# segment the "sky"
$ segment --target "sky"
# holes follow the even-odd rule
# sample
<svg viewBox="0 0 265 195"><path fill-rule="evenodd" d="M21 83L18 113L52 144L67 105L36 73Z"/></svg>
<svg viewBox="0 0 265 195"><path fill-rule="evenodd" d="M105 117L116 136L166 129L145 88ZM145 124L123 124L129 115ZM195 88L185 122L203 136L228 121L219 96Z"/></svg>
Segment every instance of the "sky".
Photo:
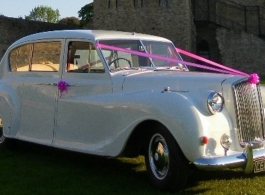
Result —
<svg viewBox="0 0 265 195"><path fill-rule="evenodd" d="M0 15L4 15L4 16L16 18L20 17L24 18L25 16L30 14L31 10L38 6L48 6L55 10L58 9L60 14L60 19L73 16L78 18L78 12L81 8L87 4L91 3L94 0L0 0Z"/></svg>

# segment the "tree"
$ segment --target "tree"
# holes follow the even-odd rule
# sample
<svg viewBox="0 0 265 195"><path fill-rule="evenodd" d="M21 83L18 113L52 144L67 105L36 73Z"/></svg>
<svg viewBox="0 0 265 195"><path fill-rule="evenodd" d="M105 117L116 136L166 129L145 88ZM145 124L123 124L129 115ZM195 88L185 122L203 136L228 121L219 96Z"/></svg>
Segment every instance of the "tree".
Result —
<svg viewBox="0 0 265 195"><path fill-rule="evenodd" d="M33 9L32 10L28 16L25 16L25 19L37 21L47 22L52 23L57 23L59 20L60 14L58 9L55 10L48 6L38 6Z"/></svg>
<svg viewBox="0 0 265 195"><path fill-rule="evenodd" d="M80 22L78 18L74 17L66 17L58 21L59 24L62 24L72 26L79 26L80 24Z"/></svg>
<svg viewBox="0 0 265 195"><path fill-rule="evenodd" d="M80 21L80 26L83 27L87 27L88 23L92 21L94 12L93 11L93 3L94 2L90 3L82 7L81 10L78 11L78 17L81 18Z"/></svg>

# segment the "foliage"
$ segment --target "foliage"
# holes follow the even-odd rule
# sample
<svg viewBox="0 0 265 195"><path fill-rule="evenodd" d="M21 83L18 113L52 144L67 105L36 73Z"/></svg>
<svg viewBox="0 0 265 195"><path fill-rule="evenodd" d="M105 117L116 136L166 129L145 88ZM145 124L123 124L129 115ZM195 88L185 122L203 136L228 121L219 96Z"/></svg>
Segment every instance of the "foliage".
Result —
<svg viewBox="0 0 265 195"><path fill-rule="evenodd" d="M63 18L57 22L60 24L62 24L70 26L79 26L80 24L80 22L78 18L74 17L67 17Z"/></svg>
<svg viewBox="0 0 265 195"><path fill-rule="evenodd" d="M48 6L38 6L33 9L32 10L28 16L25 16L25 19L37 21L53 23L57 23L59 20L60 14L58 9L55 10Z"/></svg>
<svg viewBox="0 0 265 195"><path fill-rule="evenodd" d="M81 10L78 11L78 15L80 19L80 26L83 27L87 27L88 23L92 21L94 13L93 10L93 3L94 2L90 3L82 7Z"/></svg>

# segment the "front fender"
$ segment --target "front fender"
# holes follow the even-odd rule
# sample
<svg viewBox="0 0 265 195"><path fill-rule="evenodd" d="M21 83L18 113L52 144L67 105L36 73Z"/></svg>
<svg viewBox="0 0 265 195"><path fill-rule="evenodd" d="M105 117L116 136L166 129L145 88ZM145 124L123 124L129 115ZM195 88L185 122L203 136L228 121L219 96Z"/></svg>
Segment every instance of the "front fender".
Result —
<svg viewBox="0 0 265 195"><path fill-rule="evenodd" d="M136 126L144 120L154 120L159 122L165 126L175 138L186 157L190 160L201 157L205 150L205 148L200 145L200 137L207 133L204 132L206 128L201 119L200 113L191 101L183 94L175 92L166 92L162 93L157 91L147 91L143 92L123 94L119 96L115 96L119 106L116 107L115 112L120 114L122 123L122 129L118 132L119 136L106 148L106 153L110 153L114 154L115 148L123 148L127 140ZM119 147L116 146L118 142Z"/></svg>
<svg viewBox="0 0 265 195"><path fill-rule="evenodd" d="M144 120L156 120L166 127L174 137L188 160L192 161L206 155L216 155L223 154L223 150L222 147L217 147L219 139L224 132L228 133L231 129L231 122L226 110L221 113L218 113L214 115L210 114L207 110L207 98L210 92L208 91L198 94L199 93L183 92L166 92L151 91L147 92L143 92L126 94L122 94L123 100L119 103L124 106L127 102L128 113L135 114L129 116L133 119L126 125L130 124L127 129L119 136L123 138L128 138L135 126ZM206 136L210 139L208 145L202 145L201 140L202 136ZM122 139L117 139L119 143L125 144ZM123 114L125 118L130 115ZM133 107L133 111L129 109Z"/></svg>

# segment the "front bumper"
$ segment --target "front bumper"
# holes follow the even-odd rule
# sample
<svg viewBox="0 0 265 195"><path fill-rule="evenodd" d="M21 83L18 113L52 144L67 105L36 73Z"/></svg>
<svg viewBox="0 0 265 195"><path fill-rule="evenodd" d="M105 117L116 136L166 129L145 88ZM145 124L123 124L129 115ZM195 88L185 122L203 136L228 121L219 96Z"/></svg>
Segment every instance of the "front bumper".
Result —
<svg viewBox="0 0 265 195"><path fill-rule="evenodd" d="M253 172L254 168L254 161L258 159L265 158L265 148L255 149L253 149L251 144L246 144L245 148L245 152L241 154L236 154L227 156L210 158L201 158L194 161L194 165L199 169L204 170L221 170L227 168L243 168L244 172L248 174Z"/></svg>

